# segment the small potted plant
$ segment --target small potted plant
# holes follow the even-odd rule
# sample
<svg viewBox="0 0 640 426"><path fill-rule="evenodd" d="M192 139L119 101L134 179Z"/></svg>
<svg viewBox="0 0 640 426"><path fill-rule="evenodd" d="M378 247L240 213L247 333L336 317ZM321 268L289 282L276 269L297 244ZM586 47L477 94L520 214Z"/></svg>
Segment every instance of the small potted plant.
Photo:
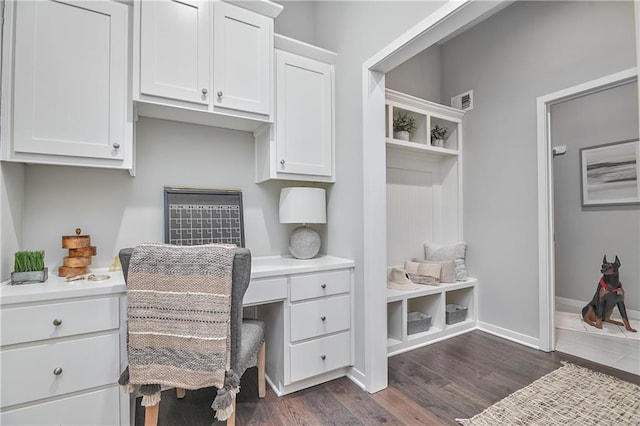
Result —
<svg viewBox="0 0 640 426"><path fill-rule="evenodd" d="M44 251L17 251L14 256L14 271L11 275L11 284L18 284L38 282L45 282L48 277L48 269L44 265Z"/></svg>
<svg viewBox="0 0 640 426"><path fill-rule="evenodd" d="M399 113L393 120L393 135L395 139L410 141L410 134L414 131L416 123L415 118L407 113Z"/></svg>
<svg viewBox="0 0 640 426"><path fill-rule="evenodd" d="M436 124L431 130L431 142L432 146L440 147L444 147L444 139L448 131L448 128L439 126L440 125Z"/></svg>

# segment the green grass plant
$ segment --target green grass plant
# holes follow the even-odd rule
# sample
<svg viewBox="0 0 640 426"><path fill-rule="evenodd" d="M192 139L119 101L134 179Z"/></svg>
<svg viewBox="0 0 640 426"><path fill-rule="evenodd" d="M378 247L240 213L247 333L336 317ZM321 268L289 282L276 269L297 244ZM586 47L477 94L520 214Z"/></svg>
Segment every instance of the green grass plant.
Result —
<svg viewBox="0 0 640 426"><path fill-rule="evenodd" d="M44 251L19 251L15 253L14 260L14 272L40 271L44 269Z"/></svg>

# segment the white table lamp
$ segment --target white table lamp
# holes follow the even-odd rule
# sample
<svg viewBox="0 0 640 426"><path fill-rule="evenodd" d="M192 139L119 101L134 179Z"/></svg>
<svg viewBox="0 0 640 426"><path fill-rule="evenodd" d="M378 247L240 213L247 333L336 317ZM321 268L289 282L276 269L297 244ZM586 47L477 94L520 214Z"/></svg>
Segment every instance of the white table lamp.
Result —
<svg viewBox="0 0 640 426"><path fill-rule="evenodd" d="M319 252L321 244L320 237L316 231L304 225L310 223L326 223L326 205L325 190L321 188L297 187L290 187L281 189L279 208L279 219L280 223L299 223L303 226L296 227L292 232L289 239L289 250L293 257L300 259L308 259L312 258Z"/></svg>

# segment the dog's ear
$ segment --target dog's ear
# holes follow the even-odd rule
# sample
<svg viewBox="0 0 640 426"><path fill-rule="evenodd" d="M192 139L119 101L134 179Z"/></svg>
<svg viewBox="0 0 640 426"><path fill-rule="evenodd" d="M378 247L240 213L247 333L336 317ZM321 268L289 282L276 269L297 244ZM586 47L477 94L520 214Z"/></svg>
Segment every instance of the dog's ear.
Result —
<svg viewBox="0 0 640 426"><path fill-rule="evenodd" d="M606 253L603 258L603 259L602 263L604 264L608 263L606 257Z"/></svg>
<svg viewBox="0 0 640 426"><path fill-rule="evenodd" d="M621 265L621 263L618 257L619 256L616 256L614 264L619 268Z"/></svg>

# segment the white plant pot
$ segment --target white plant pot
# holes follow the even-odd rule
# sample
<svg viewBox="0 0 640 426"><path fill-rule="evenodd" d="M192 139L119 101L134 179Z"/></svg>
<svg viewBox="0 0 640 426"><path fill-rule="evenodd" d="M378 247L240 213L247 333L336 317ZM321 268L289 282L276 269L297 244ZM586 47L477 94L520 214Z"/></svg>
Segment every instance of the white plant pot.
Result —
<svg viewBox="0 0 640 426"><path fill-rule="evenodd" d="M402 140L405 141L409 141L410 139L410 133L407 131L400 131L398 132L394 132L394 139Z"/></svg>
<svg viewBox="0 0 640 426"><path fill-rule="evenodd" d="M440 139L436 139L432 141L432 146L439 147L444 147L444 140Z"/></svg>

